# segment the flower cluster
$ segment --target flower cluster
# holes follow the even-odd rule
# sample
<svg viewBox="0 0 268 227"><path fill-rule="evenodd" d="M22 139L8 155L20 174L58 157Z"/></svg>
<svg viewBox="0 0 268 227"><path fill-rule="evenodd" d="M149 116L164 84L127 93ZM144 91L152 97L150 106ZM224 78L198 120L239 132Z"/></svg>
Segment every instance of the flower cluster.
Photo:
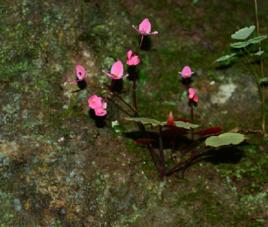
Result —
<svg viewBox="0 0 268 227"><path fill-rule="evenodd" d="M133 92L135 92L136 85L135 80L138 79L136 66L138 66L141 62L140 56L136 53L133 50L129 49L126 54L126 62L125 62L128 67L127 74L124 73L124 65L122 61L118 59L113 63L109 71L103 71L105 75L111 79L111 84L110 88L111 92L115 92L120 93L122 89L123 83L123 78L129 75L129 79L133 81ZM189 86L192 80L193 71L190 66L184 66L179 73L183 83L186 87L188 95L188 100L190 107L197 104L199 100L196 89ZM107 103L103 99L103 98L96 95L93 95L88 98L88 106L92 113L94 113L94 117L102 117L107 115ZM152 31L152 27L150 22L148 18L144 18L141 22L138 27L131 25L138 33L141 37L141 45L144 39L151 35L157 35L158 31ZM80 89L84 89L86 84L85 80L86 76L86 70L82 65L78 64L75 67L76 75L76 79L75 81ZM168 124L173 126L174 120L172 112L171 112L168 118ZM134 101L133 105L134 109L137 109L136 96L134 94Z"/></svg>
<svg viewBox="0 0 268 227"><path fill-rule="evenodd" d="M124 65L122 61L118 59L113 63L109 71L103 71L105 75L111 79L111 86L109 87L111 94L120 93L123 87L123 78L129 75L129 80L133 81L133 90L132 94L136 93L136 81L138 78L138 71L136 67L141 63L141 59L139 55L133 51L134 50L129 49L126 54L126 61L125 63L128 67L127 71L128 75L124 73ZM103 99L103 98L94 94L88 98L88 104L90 116L96 121L98 121L101 119L106 119L104 118L107 114L107 103ZM78 64L75 67L75 80L69 82L76 83L79 89L73 92L77 92L81 90L86 88L87 85L86 80L86 74L87 76L86 70L82 65ZM158 34L158 31L151 31L151 24L148 18L144 18L141 22L138 27L134 26L135 25L131 26L138 32L141 37L141 45L144 37L148 38L148 36ZM133 106L132 110L137 110L136 101L136 94L132 96L135 97L133 102Z"/></svg>
<svg viewBox="0 0 268 227"><path fill-rule="evenodd" d="M121 60L117 60L112 66L110 72L108 72L104 71L104 72L107 76L113 80L118 80L123 78L124 76L124 69L123 64ZM146 18L139 24L139 28L137 29L133 24L133 28L143 37L144 36L155 35L159 33L157 31L151 32L151 24L148 18ZM129 66L136 66L141 63L140 57L131 50L128 50L127 53L127 59L126 64Z"/></svg>

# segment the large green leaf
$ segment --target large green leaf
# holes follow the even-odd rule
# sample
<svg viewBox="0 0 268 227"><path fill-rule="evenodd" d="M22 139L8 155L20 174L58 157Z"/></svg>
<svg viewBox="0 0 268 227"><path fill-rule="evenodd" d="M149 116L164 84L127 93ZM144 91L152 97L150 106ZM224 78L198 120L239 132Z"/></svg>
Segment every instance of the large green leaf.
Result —
<svg viewBox="0 0 268 227"><path fill-rule="evenodd" d="M267 37L267 35L260 35L262 36L258 36L245 41L238 42L232 43L230 45L231 48L239 49L244 48L252 44L257 44L266 39Z"/></svg>
<svg viewBox="0 0 268 227"><path fill-rule="evenodd" d="M245 140L245 136L243 134L237 133L224 133L217 136L213 136L209 137L205 140L205 144L206 146L217 147L229 145L237 145L241 143Z"/></svg>
<svg viewBox="0 0 268 227"><path fill-rule="evenodd" d="M128 120L126 121L131 121L141 123L145 125L149 125L147 124L154 126L154 127L156 126L160 126L163 124L159 121L154 119L149 118L137 117L129 117L124 119Z"/></svg>
<svg viewBox="0 0 268 227"><path fill-rule="evenodd" d="M223 63L223 62L227 62L231 61L234 57L235 55L236 57L236 53L232 53L228 55L225 55L217 59L216 62Z"/></svg>
<svg viewBox="0 0 268 227"><path fill-rule="evenodd" d="M189 123L190 122L179 121L175 121L175 125L180 128L188 129L192 129L200 127L198 126L200 125Z"/></svg>
<svg viewBox="0 0 268 227"><path fill-rule="evenodd" d="M254 32L255 28L255 26L253 25L249 27L245 27L240 29L231 35L231 38L237 40L245 40Z"/></svg>

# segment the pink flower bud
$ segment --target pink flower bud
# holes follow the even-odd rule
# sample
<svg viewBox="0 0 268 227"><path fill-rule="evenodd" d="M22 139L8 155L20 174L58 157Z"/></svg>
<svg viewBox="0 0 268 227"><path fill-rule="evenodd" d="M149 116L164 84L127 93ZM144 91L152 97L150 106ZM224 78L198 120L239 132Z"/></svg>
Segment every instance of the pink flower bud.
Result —
<svg viewBox="0 0 268 227"><path fill-rule="evenodd" d="M84 80L86 76L86 71L84 67L78 64L76 66L76 76L78 81Z"/></svg>
<svg viewBox="0 0 268 227"><path fill-rule="evenodd" d="M188 66L184 66L181 72L179 72L179 73L183 79L186 79L191 77L193 73L190 67Z"/></svg>
<svg viewBox="0 0 268 227"><path fill-rule="evenodd" d="M191 102L195 104L197 104L199 100L199 98L196 93L196 89L192 88L189 88L188 91L188 96L189 102Z"/></svg>

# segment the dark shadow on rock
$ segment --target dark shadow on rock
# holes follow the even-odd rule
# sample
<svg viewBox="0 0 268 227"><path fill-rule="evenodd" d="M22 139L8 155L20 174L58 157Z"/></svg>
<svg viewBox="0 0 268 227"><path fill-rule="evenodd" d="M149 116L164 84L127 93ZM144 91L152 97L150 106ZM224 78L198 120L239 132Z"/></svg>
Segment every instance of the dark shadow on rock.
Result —
<svg viewBox="0 0 268 227"><path fill-rule="evenodd" d="M197 150L192 153L190 158L176 165L169 170L167 172L167 176L169 176L176 172L180 172L181 173L181 177L184 177L185 172L192 166L198 163L206 161L204 162L209 162L213 164L219 164L224 163L235 164L239 163L242 158L244 154L240 149L233 147L225 147L227 148L223 148L216 150L211 150L205 153L201 153Z"/></svg>
<svg viewBox="0 0 268 227"><path fill-rule="evenodd" d="M244 152L241 150L235 147L225 147L227 148L223 148L216 150L211 151L207 153L206 157L205 157L201 160L205 161L210 162L214 164L228 163L233 164L239 163L244 155Z"/></svg>

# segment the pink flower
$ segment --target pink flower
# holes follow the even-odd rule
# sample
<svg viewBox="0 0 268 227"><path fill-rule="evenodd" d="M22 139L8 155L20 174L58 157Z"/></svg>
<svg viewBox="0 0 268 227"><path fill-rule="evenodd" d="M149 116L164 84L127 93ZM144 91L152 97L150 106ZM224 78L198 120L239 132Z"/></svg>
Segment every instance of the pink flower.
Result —
<svg viewBox="0 0 268 227"><path fill-rule="evenodd" d="M188 66L184 66L181 72L179 72L179 73L183 79L186 79L191 77L191 75L195 72L192 72L191 68Z"/></svg>
<svg viewBox="0 0 268 227"><path fill-rule="evenodd" d="M84 67L78 64L76 66L76 76L78 81L81 81L85 79L86 75L86 71Z"/></svg>
<svg viewBox="0 0 268 227"><path fill-rule="evenodd" d="M131 50L130 49L127 53L127 65L131 66L135 66L139 64L140 63L140 59L138 55L137 55Z"/></svg>
<svg viewBox="0 0 268 227"><path fill-rule="evenodd" d="M88 100L88 104L89 108L94 109L99 108L103 106L103 103L102 98L96 95L93 95L89 97Z"/></svg>
<svg viewBox="0 0 268 227"><path fill-rule="evenodd" d="M143 36L152 35L157 35L158 33L158 31L151 32L151 24L148 18L146 18L139 24L139 28L137 30L137 27L133 25L132 26L139 34Z"/></svg>
<svg viewBox="0 0 268 227"><path fill-rule="evenodd" d="M192 103L197 104L199 100L199 98L196 93L196 89L192 88L189 88L188 91L188 98L190 103Z"/></svg>
<svg viewBox="0 0 268 227"><path fill-rule="evenodd" d="M96 95L93 95L88 98L88 104L89 108L93 109L97 117L98 116L105 116L107 113L106 108L107 110L107 103L100 97Z"/></svg>
<svg viewBox="0 0 268 227"><path fill-rule="evenodd" d="M104 71L105 74L109 77L114 80L118 80L122 78L124 75L124 71L123 64L121 60L118 60L112 65L110 73Z"/></svg>

